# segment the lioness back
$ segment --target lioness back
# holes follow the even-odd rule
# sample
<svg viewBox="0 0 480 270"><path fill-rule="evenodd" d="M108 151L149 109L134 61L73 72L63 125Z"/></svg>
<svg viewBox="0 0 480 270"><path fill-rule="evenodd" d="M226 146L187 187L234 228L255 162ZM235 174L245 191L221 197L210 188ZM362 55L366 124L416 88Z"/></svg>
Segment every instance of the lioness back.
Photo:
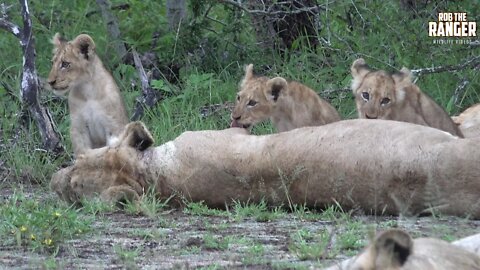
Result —
<svg viewBox="0 0 480 270"><path fill-rule="evenodd" d="M231 127L242 127L247 128L270 118L277 131L281 132L305 126L316 126L326 124L340 120L340 116L333 106L321 98L310 88L300 83L292 81L288 81L281 77L277 77L272 79L253 75L253 65L251 64L245 68L245 76L241 82L235 105L231 115L232 122Z"/></svg>
<svg viewBox="0 0 480 270"><path fill-rule="evenodd" d="M48 77L48 81L54 92L59 95L64 95L69 92L68 99L71 122L70 134L75 155L83 154L86 150L105 146L114 141L128 122L126 110L120 92L114 79L106 69L95 51L95 44L90 36L82 34L71 41L66 41L56 34L53 39L54 48L53 53L52 68Z"/></svg>
<svg viewBox="0 0 480 270"><path fill-rule="evenodd" d="M441 106L419 89L411 80L411 73L408 69L404 68L398 73L391 74L381 70L375 71L370 69L363 59L358 59L352 64L351 71L353 77L352 86L352 90L355 96L357 110L360 118L394 120L407 122L429 126L446 131L456 136L464 137L460 130Z"/></svg>

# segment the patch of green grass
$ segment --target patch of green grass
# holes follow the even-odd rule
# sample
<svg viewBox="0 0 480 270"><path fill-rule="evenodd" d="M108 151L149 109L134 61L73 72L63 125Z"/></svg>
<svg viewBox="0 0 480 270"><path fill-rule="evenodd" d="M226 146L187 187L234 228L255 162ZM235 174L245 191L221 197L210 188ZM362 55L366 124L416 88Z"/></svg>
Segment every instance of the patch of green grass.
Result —
<svg viewBox="0 0 480 270"><path fill-rule="evenodd" d="M262 244L256 243L252 243L247 247L245 256L242 259L242 264L247 265L261 264L265 262L264 256L265 252L265 248Z"/></svg>
<svg viewBox="0 0 480 270"><path fill-rule="evenodd" d="M125 203L124 207L126 212L130 214L142 214L148 217L153 218L160 218L160 212L163 211L168 204L169 199L162 201L157 198L155 190L152 187L149 191L142 195L138 201L130 202Z"/></svg>
<svg viewBox="0 0 480 270"><path fill-rule="evenodd" d="M211 234L205 234L203 237L203 247L208 250L217 250L221 251L226 250L228 249L233 238L229 236L219 237L215 236Z"/></svg>
<svg viewBox="0 0 480 270"><path fill-rule="evenodd" d="M183 209L183 212L186 214L198 216L227 216L230 214L227 212L222 210L209 208L209 207L205 205L203 201L199 201L201 202L188 202Z"/></svg>
<svg viewBox="0 0 480 270"><path fill-rule="evenodd" d="M137 228L128 232L129 237L130 236L143 238L141 239L146 240L159 240L164 239L167 235L167 233L162 229L155 228L151 228L141 229Z"/></svg>
<svg viewBox="0 0 480 270"><path fill-rule="evenodd" d="M84 213L87 213L94 216L102 215L104 213L111 212L117 209L115 207L114 205L101 200L98 196L94 198L82 199L81 202L81 208Z"/></svg>
<svg viewBox="0 0 480 270"><path fill-rule="evenodd" d="M132 249L127 248L120 246L114 246L113 248L116 255L119 261L123 264L126 269L139 269L141 268L137 265L136 261L142 249L142 247L140 246L136 248Z"/></svg>
<svg viewBox="0 0 480 270"><path fill-rule="evenodd" d="M243 203L235 200L232 211L234 216L236 220L240 220L245 218L252 217L259 222L266 222L274 220L285 216L285 212L282 208L278 207L271 209L269 209L265 201L263 200L258 203Z"/></svg>
<svg viewBox="0 0 480 270"><path fill-rule="evenodd" d="M328 252L328 247L332 238L331 234L326 230L321 230L320 232L314 233L304 229L302 229L291 235L291 241L292 241L289 245L289 251L296 255L300 260L316 260L328 258L333 255Z"/></svg>
<svg viewBox="0 0 480 270"><path fill-rule="evenodd" d="M340 233L335 234L337 235L335 243L337 248L343 251L356 251L360 249L365 246L367 242L365 238L367 234L366 235L365 225L358 221L353 221L345 223L345 229L342 229Z"/></svg>
<svg viewBox="0 0 480 270"><path fill-rule="evenodd" d="M79 211L54 202L43 202L39 203L38 198L31 198L27 197L21 192L16 191L11 197L0 205L0 235L3 242L14 244L20 247L27 247L36 250L51 252L55 252L60 244L66 240L75 238L89 231L92 218L80 215Z"/></svg>
<svg viewBox="0 0 480 270"><path fill-rule="evenodd" d="M299 270L304 270L311 269L311 267L306 265L301 265L297 263L293 262L273 262L271 266L273 268L271 269L282 270L287 270L285 269L292 270L290 269Z"/></svg>

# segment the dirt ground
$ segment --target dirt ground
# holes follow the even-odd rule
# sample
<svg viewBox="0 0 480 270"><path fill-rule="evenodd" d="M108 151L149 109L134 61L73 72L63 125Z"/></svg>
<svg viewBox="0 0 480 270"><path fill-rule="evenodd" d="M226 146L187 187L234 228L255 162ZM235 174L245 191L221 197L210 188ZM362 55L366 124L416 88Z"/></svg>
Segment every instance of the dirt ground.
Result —
<svg viewBox="0 0 480 270"><path fill-rule="evenodd" d="M320 269L352 256L356 251L333 253L310 260L302 260L290 249L293 234L301 230L316 233L328 230L333 236L329 244L329 249L334 249L336 236L342 232L342 227L347 225L326 220L303 220L293 213L289 213L282 217L269 222L259 222L252 218L238 220L222 216L205 216L186 214L180 209L170 209L153 218L128 214L120 210L102 214L96 217L91 231L77 239L69 240L61 244L59 251L55 258L55 264L58 269L236 269ZM436 217L408 218L353 215L351 222L359 221L363 225L365 234L372 230L372 223L382 227L389 223L405 229L416 236L432 236L444 238L449 237L456 239L478 232L480 221L476 221L447 217ZM0 269L44 269L45 262L51 258L48 254L43 254L0 243ZM45 190L37 188L23 191L31 196ZM1 196L3 200L12 194L12 189L3 189ZM47 196L57 196L50 192Z"/></svg>

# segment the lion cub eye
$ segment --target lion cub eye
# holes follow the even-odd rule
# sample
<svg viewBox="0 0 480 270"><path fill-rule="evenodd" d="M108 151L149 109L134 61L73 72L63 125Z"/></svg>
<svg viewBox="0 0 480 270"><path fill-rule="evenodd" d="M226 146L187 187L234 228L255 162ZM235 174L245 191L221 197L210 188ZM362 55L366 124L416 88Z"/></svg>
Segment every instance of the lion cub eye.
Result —
<svg viewBox="0 0 480 270"><path fill-rule="evenodd" d="M362 92L362 94L361 94L363 99L366 101L370 100L369 99L369 93L367 92Z"/></svg>
<svg viewBox="0 0 480 270"><path fill-rule="evenodd" d="M256 105L258 103L254 100L250 100L247 104L247 106L248 106L252 107Z"/></svg>
<svg viewBox="0 0 480 270"><path fill-rule="evenodd" d="M241 96L237 95L236 100L239 101L240 101L240 97Z"/></svg>
<svg viewBox="0 0 480 270"><path fill-rule="evenodd" d="M388 98L383 98L380 103L382 105L386 105L390 103L392 101Z"/></svg>
<svg viewBox="0 0 480 270"><path fill-rule="evenodd" d="M61 66L62 69L65 69L70 67L70 63L65 61L62 61Z"/></svg>

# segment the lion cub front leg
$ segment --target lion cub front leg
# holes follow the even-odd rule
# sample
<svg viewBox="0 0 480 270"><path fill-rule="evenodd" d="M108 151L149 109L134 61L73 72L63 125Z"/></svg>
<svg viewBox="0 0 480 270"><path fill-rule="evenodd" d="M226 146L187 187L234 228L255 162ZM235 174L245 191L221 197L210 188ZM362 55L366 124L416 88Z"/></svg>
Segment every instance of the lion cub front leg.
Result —
<svg viewBox="0 0 480 270"><path fill-rule="evenodd" d="M90 137L88 133L88 127L79 127L75 125L72 124L70 131L71 139L74 152L76 157L77 157L82 154L83 154L88 150L93 148L93 145Z"/></svg>

